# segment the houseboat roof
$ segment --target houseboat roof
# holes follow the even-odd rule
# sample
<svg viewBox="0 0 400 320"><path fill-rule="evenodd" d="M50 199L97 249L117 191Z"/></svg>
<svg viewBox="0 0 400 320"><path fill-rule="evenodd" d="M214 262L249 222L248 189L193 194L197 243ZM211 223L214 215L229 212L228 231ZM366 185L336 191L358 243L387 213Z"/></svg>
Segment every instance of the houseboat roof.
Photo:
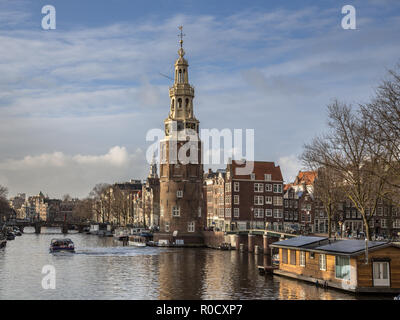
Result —
<svg viewBox="0 0 400 320"><path fill-rule="evenodd" d="M295 247L307 247L314 244L319 245L321 241L326 241L329 239L326 237L306 236L297 236L299 237L294 237L290 239L285 240L276 242L270 245L272 246Z"/></svg>
<svg viewBox="0 0 400 320"><path fill-rule="evenodd" d="M359 253L363 253L365 250L365 241L361 240L338 240L336 241L332 241L331 243L327 244L314 248L315 250L324 251L332 253L338 253L351 255ZM368 243L368 250L390 244L388 242L370 241Z"/></svg>
<svg viewBox="0 0 400 320"><path fill-rule="evenodd" d="M365 252L365 240L339 240L333 241L326 237L303 236L299 236L286 240L276 242L269 245L272 247L285 248L300 249L306 251L310 251L331 254L354 255L361 254ZM368 241L368 249L373 250L390 246L400 247L394 243L378 241Z"/></svg>

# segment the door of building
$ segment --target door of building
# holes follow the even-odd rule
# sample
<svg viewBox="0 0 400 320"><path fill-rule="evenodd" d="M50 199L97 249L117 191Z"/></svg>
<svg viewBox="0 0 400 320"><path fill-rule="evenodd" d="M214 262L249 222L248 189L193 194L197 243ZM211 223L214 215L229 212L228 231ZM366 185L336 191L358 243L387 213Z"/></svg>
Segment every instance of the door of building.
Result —
<svg viewBox="0 0 400 320"><path fill-rule="evenodd" d="M390 286L390 275L389 262L373 262L373 282L374 286Z"/></svg>

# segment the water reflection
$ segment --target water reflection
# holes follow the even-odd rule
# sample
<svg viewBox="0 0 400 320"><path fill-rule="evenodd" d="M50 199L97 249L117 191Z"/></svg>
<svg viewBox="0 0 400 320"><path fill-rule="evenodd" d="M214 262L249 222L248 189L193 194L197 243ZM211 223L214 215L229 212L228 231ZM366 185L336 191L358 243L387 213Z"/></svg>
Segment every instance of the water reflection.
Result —
<svg viewBox="0 0 400 320"><path fill-rule="evenodd" d="M263 255L256 255L232 251L222 251L206 249L158 248L121 247L113 238L103 238L82 234L70 234L66 236L74 241L76 248L76 254L52 254L48 252L50 240L55 237L64 237L60 234L55 236L58 230L44 230L43 234L39 235L27 233L13 241L8 242L5 250L0 250L0 299L236 299L355 299L354 295L338 291L317 288L313 285L277 276L259 276L256 266L265 263ZM46 263L56 267L56 290L44 290L41 286L42 277L41 270Z"/></svg>

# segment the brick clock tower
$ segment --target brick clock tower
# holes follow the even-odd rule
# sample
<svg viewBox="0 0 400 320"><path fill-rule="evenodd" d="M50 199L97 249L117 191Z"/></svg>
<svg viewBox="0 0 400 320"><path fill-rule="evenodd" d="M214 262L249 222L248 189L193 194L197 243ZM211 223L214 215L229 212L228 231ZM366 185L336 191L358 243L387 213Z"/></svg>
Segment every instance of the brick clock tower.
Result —
<svg viewBox="0 0 400 320"><path fill-rule="evenodd" d="M170 103L169 116L164 120L165 128L165 137L160 143L160 231L154 235L156 241L167 244L188 245L202 245L204 222L202 185L203 179L203 166L201 162L201 142L199 138L199 122L195 117L193 111L194 88L189 84L188 63L184 56L182 27L180 27L181 33L180 48L177 52L179 56L175 63L174 74L174 85L169 89Z"/></svg>

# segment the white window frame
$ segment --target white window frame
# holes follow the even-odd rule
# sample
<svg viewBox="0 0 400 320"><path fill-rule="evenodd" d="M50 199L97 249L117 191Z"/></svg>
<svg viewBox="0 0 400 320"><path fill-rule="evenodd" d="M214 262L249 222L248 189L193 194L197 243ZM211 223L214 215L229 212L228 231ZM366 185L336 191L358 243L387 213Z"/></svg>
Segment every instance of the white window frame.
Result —
<svg viewBox="0 0 400 320"><path fill-rule="evenodd" d="M268 192L272 192L272 184L265 184L265 191Z"/></svg>
<svg viewBox="0 0 400 320"><path fill-rule="evenodd" d="M171 208L172 212L172 216L175 217L180 217L180 207L178 206L174 206Z"/></svg>
<svg viewBox="0 0 400 320"><path fill-rule="evenodd" d="M234 216L235 218L239 218L240 214L240 212L239 208L234 208Z"/></svg>
<svg viewBox="0 0 400 320"><path fill-rule="evenodd" d="M304 251L300 251L299 260L299 264L301 267L305 267L306 263L306 252Z"/></svg>
<svg viewBox="0 0 400 320"><path fill-rule="evenodd" d="M351 272L350 274L351 266L351 262L349 257L343 256L335 256L335 277L336 279L345 280L350 280L351 278ZM348 260L348 264L345 266L348 266L348 273L343 277L338 277L338 273L337 269L338 265L338 260L339 258Z"/></svg>
<svg viewBox="0 0 400 320"><path fill-rule="evenodd" d="M255 208L254 211L254 217L257 218L263 218L264 216L264 209L262 208Z"/></svg>
<svg viewBox="0 0 400 320"><path fill-rule="evenodd" d="M250 178L252 179L250 180L255 180L255 173L251 173Z"/></svg>
<svg viewBox="0 0 400 320"><path fill-rule="evenodd" d="M230 219L231 215L231 208L225 208L225 217L229 217Z"/></svg>
<svg viewBox="0 0 400 320"><path fill-rule="evenodd" d="M326 254L319 254L319 270L324 271L326 271Z"/></svg>
<svg viewBox="0 0 400 320"><path fill-rule="evenodd" d="M271 181L271 174L264 174L264 180L267 181Z"/></svg>
<svg viewBox="0 0 400 320"><path fill-rule="evenodd" d="M169 222L166 222L165 225L165 232L169 232L170 230Z"/></svg>
<svg viewBox="0 0 400 320"><path fill-rule="evenodd" d="M281 209L273 209L273 214L274 218L281 219L283 218L283 210Z"/></svg>
<svg viewBox="0 0 400 320"><path fill-rule="evenodd" d="M235 205L239 205L240 203L240 199L239 195L234 195L234 203Z"/></svg>
<svg viewBox="0 0 400 320"><path fill-rule="evenodd" d="M264 192L264 184L262 183L254 183L254 192L260 193Z"/></svg>
<svg viewBox="0 0 400 320"><path fill-rule="evenodd" d="M265 209L265 216L268 217L272 217L273 213L272 209Z"/></svg>
<svg viewBox="0 0 400 320"><path fill-rule="evenodd" d="M234 182L234 190L235 192L239 192L240 190L240 183L238 182Z"/></svg>
<svg viewBox="0 0 400 320"><path fill-rule="evenodd" d="M188 223L188 232L195 232L195 223L196 222L192 221Z"/></svg>
<svg viewBox="0 0 400 320"><path fill-rule="evenodd" d="M263 205L264 203L264 197L262 196L255 195L254 198L254 205Z"/></svg>
<svg viewBox="0 0 400 320"><path fill-rule="evenodd" d="M177 198L183 198L183 190L177 190Z"/></svg>
<svg viewBox="0 0 400 320"><path fill-rule="evenodd" d="M272 204L273 202L273 197L271 196L265 196L265 204Z"/></svg>
<svg viewBox="0 0 400 320"><path fill-rule="evenodd" d="M283 204L283 197L279 196L274 196L273 199L273 204L276 206L282 206Z"/></svg>

